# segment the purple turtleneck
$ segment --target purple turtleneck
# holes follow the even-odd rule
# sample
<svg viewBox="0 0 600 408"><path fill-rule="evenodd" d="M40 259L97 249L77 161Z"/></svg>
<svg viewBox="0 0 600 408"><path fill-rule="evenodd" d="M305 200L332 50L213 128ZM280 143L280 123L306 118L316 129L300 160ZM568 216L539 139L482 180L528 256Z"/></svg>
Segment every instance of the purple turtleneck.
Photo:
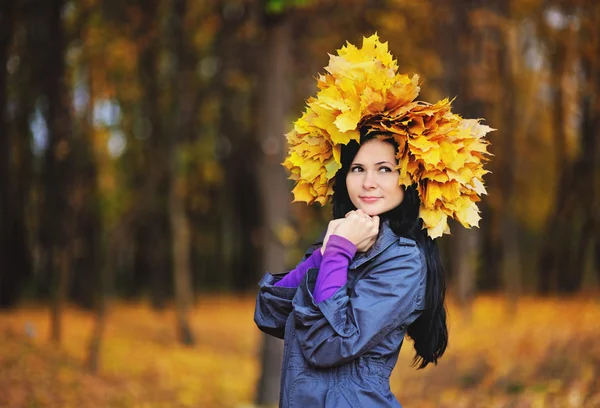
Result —
<svg viewBox="0 0 600 408"><path fill-rule="evenodd" d="M356 253L356 246L347 239L337 235L331 235L327 243L324 253L321 256L321 248L317 248L308 258L291 271L283 278L274 285L276 286L297 288L309 268L315 267L319 268L313 295L316 302L321 302L329 298L340 288L347 282L347 272L349 264Z"/></svg>

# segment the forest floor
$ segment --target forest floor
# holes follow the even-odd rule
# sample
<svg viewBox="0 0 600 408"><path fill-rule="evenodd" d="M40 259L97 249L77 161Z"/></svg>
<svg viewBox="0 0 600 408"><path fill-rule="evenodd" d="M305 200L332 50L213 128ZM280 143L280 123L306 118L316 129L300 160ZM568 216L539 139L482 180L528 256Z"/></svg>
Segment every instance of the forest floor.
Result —
<svg viewBox="0 0 600 408"><path fill-rule="evenodd" d="M91 313L72 308L65 310L62 346L58 348L49 342L49 310L40 306L23 306L16 310L0 313L0 407L5 408L178 407L216 407L251 408L258 375L260 335L253 322L254 298L210 295L201 297L191 316L197 344L192 348L178 345L174 336L174 311L155 312L144 303L130 304L119 302L110 306L99 375L91 375L84 366L93 320ZM413 354L412 342L406 340L399 361L392 375L392 390L405 408L453 407L541 408L600 407L600 297L586 297L559 299L522 298L515 314L508 314L505 298L497 296L479 296L473 304L471 320L467 321L454 303L449 305L450 346L437 366L418 371L410 366Z"/></svg>

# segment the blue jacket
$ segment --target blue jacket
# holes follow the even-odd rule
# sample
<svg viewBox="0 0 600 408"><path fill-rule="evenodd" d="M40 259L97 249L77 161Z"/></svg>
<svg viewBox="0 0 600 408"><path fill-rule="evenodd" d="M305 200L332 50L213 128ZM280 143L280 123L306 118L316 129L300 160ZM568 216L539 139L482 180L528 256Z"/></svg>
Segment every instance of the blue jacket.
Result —
<svg viewBox="0 0 600 408"><path fill-rule="evenodd" d="M402 407L390 391L389 377L397 361L407 327L423 312L425 301L426 267L425 256L413 240L395 235L385 222L381 225L377 242L366 252L357 254L349 266L347 283L330 298L317 304L312 295L318 269L310 269L297 289L273 286L286 274L266 274L260 282L254 318L257 325L265 333L284 339L284 349L280 395L280 408L342 407L363 408ZM306 253L305 258L321 244L317 243Z"/></svg>

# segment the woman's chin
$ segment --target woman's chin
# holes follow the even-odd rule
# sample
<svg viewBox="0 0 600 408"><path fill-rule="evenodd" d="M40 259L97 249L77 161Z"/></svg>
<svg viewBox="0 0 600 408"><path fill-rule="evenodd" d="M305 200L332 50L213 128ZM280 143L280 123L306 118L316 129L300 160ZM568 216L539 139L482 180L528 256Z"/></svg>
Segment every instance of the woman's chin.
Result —
<svg viewBox="0 0 600 408"><path fill-rule="evenodd" d="M370 216L372 217L377 215L377 216L381 214L382 212L381 210L380 212L377 206L361 205L362 206L358 207L360 209L365 213Z"/></svg>

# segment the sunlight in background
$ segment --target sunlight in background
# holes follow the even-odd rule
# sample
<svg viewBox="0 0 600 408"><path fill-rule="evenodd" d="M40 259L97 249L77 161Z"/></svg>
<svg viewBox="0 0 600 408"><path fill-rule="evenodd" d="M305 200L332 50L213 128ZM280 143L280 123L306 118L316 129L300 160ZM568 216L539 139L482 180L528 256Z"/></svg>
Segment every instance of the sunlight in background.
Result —
<svg viewBox="0 0 600 408"><path fill-rule="evenodd" d="M94 104L93 125L98 128L105 128L109 131L109 135L107 143L108 151L112 158L118 158L123 154L127 146L127 141L124 132L119 128L122 118L121 109L118 103L112 100L103 99L98 101Z"/></svg>
<svg viewBox="0 0 600 408"><path fill-rule="evenodd" d="M47 148L48 146L48 130L47 123L38 104L35 109L32 120L30 122L30 129L32 133L33 137L33 142L31 147L32 153L36 156L42 156Z"/></svg>

